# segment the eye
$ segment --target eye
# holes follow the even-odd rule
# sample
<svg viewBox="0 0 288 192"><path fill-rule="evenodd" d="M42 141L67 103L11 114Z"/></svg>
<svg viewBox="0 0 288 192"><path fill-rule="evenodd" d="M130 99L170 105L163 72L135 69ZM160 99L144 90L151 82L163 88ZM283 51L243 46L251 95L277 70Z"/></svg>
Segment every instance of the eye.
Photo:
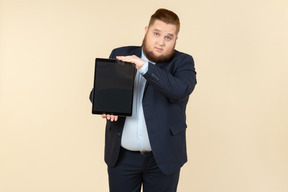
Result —
<svg viewBox="0 0 288 192"><path fill-rule="evenodd" d="M156 36L160 36L161 35L157 32L154 32L155 37Z"/></svg>
<svg viewBox="0 0 288 192"><path fill-rule="evenodd" d="M165 39L169 41L170 40L173 38L169 36L166 36Z"/></svg>

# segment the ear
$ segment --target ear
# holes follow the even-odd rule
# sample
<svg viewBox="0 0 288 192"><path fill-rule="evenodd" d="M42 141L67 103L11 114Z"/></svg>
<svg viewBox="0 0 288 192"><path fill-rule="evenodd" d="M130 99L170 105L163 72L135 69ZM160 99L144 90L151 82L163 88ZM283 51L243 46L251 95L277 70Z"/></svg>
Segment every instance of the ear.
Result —
<svg viewBox="0 0 288 192"><path fill-rule="evenodd" d="M146 26L145 29L145 35L148 31L148 26Z"/></svg>

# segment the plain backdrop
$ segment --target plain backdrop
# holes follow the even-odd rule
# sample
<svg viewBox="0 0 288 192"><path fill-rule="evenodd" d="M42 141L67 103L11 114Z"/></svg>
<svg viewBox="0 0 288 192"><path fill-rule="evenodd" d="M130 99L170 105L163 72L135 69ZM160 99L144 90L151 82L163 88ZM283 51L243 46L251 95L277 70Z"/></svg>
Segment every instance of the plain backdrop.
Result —
<svg viewBox="0 0 288 192"><path fill-rule="evenodd" d="M155 10L162 7L172 10L178 14L181 20L181 28L176 46L177 50L191 54L195 60L198 83L190 98L187 110L187 140L189 159L182 169L178 192L288 192L288 24L288 0L176 0L140 1L132 0L0 0L0 7L0 192L108 192L108 184L106 168L104 161L104 120L100 117L91 114L91 104L88 97L93 85L94 61L96 57L109 57L112 48L129 45L141 45L145 27Z"/></svg>

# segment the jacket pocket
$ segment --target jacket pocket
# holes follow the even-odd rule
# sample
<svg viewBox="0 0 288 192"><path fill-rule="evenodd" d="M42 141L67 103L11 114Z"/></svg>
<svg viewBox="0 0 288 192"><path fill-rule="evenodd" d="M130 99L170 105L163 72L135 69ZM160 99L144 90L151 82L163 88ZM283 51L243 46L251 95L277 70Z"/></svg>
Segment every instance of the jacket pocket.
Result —
<svg viewBox="0 0 288 192"><path fill-rule="evenodd" d="M170 126L170 130L172 135L176 135L185 130L186 130L187 126L186 123L178 123L180 124L176 124L172 126Z"/></svg>

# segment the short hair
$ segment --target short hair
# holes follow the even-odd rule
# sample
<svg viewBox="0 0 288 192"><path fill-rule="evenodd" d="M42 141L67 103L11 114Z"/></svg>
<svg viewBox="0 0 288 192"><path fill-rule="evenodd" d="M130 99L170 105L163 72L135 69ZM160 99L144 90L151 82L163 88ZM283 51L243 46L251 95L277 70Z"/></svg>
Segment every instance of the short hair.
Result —
<svg viewBox="0 0 288 192"><path fill-rule="evenodd" d="M160 8L151 16L149 23L149 27L154 24L155 20L160 20L166 23L167 24L171 24L176 25L176 34L178 34L180 30L180 22L179 18L175 13L171 11L166 9Z"/></svg>

